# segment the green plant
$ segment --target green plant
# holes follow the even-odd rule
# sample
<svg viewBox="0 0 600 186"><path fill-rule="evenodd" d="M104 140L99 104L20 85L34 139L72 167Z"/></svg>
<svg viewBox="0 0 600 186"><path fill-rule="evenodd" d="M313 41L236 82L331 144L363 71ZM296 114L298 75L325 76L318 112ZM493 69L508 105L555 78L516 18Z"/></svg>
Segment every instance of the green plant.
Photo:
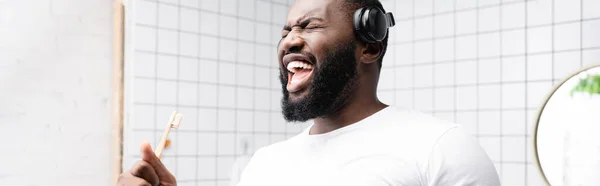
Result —
<svg viewBox="0 0 600 186"><path fill-rule="evenodd" d="M600 94L600 75L591 75L590 77L589 73L585 78L581 78L579 82L571 91L571 96L576 92L586 93L592 95L596 94Z"/></svg>

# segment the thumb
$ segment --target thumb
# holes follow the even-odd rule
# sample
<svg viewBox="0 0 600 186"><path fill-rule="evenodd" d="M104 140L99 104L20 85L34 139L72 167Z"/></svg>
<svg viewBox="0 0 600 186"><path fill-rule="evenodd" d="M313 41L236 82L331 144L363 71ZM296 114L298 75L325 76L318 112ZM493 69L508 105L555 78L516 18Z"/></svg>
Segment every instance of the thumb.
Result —
<svg viewBox="0 0 600 186"><path fill-rule="evenodd" d="M152 149L150 144L146 141L141 144L140 148L142 160L148 162L154 169L161 180L167 177L171 177L172 175L160 160L155 154Z"/></svg>

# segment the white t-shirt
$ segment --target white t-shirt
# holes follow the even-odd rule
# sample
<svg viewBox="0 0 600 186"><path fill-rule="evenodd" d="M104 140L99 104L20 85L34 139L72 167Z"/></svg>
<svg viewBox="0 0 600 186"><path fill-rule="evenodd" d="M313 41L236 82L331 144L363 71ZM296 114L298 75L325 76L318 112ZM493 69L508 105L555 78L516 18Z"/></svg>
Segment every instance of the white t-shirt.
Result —
<svg viewBox="0 0 600 186"><path fill-rule="evenodd" d="M495 186L500 184L497 172L492 162L474 138L467 134L457 125L440 120L417 112L391 107L387 107L371 116L351 125L323 134L309 135L310 127L295 137L260 149L254 155L244 171L238 186L369 186L468 185Z"/></svg>

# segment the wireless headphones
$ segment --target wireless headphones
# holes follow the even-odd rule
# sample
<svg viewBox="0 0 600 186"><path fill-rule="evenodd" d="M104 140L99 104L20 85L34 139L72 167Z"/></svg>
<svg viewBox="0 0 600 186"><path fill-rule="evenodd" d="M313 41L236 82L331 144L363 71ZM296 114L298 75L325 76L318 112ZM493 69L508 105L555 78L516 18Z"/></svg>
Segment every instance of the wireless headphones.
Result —
<svg viewBox="0 0 600 186"><path fill-rule="evenodd" d="M356 35L363 41L369 43L373 43L380 42L386 37L388 33L388 29L395 25L395 21L392 13L384 13L384 11L379 8L375 7L359 8L354 14L354 30Z"/></svg>

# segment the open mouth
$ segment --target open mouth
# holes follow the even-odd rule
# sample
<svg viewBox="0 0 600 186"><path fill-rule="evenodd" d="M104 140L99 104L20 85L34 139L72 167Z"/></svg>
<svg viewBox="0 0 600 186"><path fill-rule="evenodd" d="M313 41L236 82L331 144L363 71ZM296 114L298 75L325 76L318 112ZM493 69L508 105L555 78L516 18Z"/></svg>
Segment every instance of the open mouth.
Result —
<svg viewBox="0 0 600 186"><path fill-rule="evenodd" d="M288 92L293 93L295 93L306 88L309 85L311 77L312 77L313 65L307 62L307 61L300 60L296 60L288 63L286 67L288 71L288 79L287 88Z"/></svg>

